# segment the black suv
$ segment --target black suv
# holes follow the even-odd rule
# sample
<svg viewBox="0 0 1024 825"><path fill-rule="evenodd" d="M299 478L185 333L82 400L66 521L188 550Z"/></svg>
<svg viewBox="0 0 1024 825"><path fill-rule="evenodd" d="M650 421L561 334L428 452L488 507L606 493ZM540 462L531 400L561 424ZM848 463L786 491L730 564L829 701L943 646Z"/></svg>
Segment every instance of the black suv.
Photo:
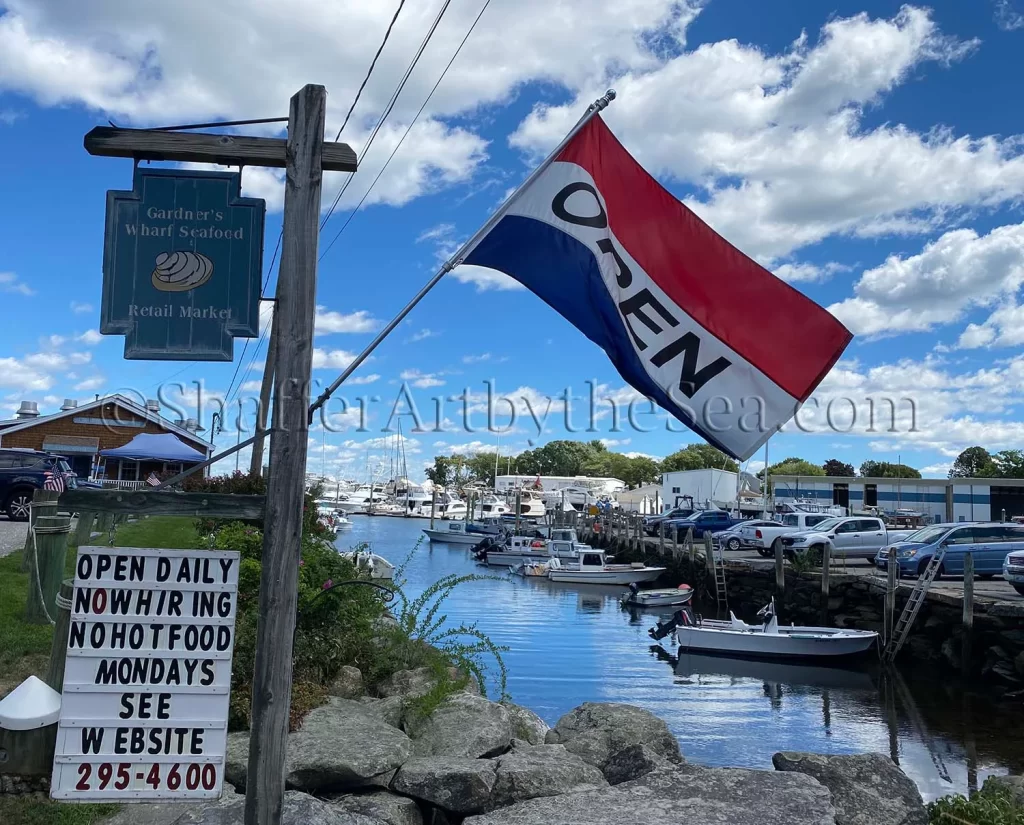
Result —
<svg viewBox="0 0 1024 825"><path fill-rule="evenodd" d="M29 517L29 511L34 491L43 487L46 473L53 470L64 474L66 486L72 488L76 486L75 477L65 459L60 455L28 449L0 449L0 505L11 521L26 521Z"/></svg>

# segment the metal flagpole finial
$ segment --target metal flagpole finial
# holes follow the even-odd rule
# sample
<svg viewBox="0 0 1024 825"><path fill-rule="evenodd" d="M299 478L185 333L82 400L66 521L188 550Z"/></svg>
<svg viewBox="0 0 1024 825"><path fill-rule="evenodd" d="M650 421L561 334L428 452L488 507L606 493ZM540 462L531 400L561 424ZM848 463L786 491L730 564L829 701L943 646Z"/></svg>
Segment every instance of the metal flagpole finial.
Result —
<svg viewBox="0 0 1024 825"><path fill-rule="evenodd" d="M614 89L608 89L605 94L605 95L595 100L591 107L593 111L599 112L606 108L614 99L615 101L617 95Z"/></svg>

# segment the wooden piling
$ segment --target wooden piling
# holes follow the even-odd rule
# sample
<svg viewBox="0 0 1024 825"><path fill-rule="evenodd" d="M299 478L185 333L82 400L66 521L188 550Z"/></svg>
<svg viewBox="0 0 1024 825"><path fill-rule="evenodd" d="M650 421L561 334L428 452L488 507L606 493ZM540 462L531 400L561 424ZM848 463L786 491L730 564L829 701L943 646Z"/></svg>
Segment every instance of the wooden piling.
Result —
<svg viewBox="0 0 1024 825"><path fill-rule="evenodd" d="M716 578L713 544L712 535L710 531L705 530L703 534L703 538L705 558L705 563L708 573L714 578Z"/></svg>
<svg viewBox="0 0 1024 825"><path fill-rule="evenodd" d="M73 579L64 579L61 584L59 595L50 611L55 620L54 630L49 663L45 681L53 689L58 692L62 692L66 662L66 657L70 626L71 604L73 593ZM52 612L55 608L56 613Z"/></svg>
<svg viewBox="0 0 1024 825"><path fill-rule="evenodd" d="M974 581L974 562L973 555L968 552L964 558L963 608L962 620L965 637L973 631L973 625Z"/></svg>
<svg viewBox="0 0 1024 825"><path fill-rule="evenodd" d="M781 542L773 542L774 549L775 573L775 585L777 593L781 594L785 591L784 554Z"/></svg>
<svg viewBox="0 0 1024 825"><path fill-rule="evenodd" d="M430 514L430 529L434 529L435 525L436 504L437 500L437 491L435 487L432 491L431 507Z"/></svg>
<svg viewBox="0 0 1024 825"><path fill-rule="evenodd" d="M883 643L888 644L892 637L895 608L895 599L898 586L899 572L895 547L889 547L887 561L887 583L884 606L883 627Z"/></svg>
<svg viewBox="0 0 1024 825"><path fill-rule="evenodd" d="M830 589L830 565L831 549L830 544L825 543L822 550L821 585L821 622L823 626L827 626L828 605Z"/></svg>
<svg viewBox="0 0 1024 825"><path fill-rule="evenodd" d="M37 624L52 623L57 612L53 602L60 589L65 565L67 546L70 529L70 519L66 516L40 516L37 520L35 528L36 547L33 553L33 569L30 574L29 589L25 615L27 622Z"/></svg>
<svg viewBox="0 0 1024 825"><path fill-rule="evenodd" d="M665 524L664 519L659 523L659 553L663 558L665 555Z"/></svg>
<svg viewBox="0 0 1024 825"><path fill-rule="evenodd" d="M33 529L39 516L57 516L57 500L60 492L40 489L34 491L32 503L29 516L29 520L21 566L22 572L31 572Z"/></svg>
<svg viewBox="0 0 1024 825"><path fill-rule="evenodd" d="M694 574L695 560L695 550L693 536L693 528L688 526L685 538L685 546L687 551L690 567L691 574Z"/></svg>

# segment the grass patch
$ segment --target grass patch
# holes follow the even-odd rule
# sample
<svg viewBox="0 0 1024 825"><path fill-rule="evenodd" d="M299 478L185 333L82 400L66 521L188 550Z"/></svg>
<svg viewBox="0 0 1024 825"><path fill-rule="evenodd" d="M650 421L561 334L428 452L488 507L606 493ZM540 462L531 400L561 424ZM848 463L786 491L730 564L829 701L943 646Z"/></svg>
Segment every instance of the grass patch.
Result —
<svg viewBox="0 0 1024 825"><path fill-rule="evenodd" d="M115 546L122 547L189 549L200 547L205 544L197 533L194 518L179 516L154 516L139 519L133 522L118 525L115 532ZM93 541L107 543L107 536L97 537Z"/></svg>
<svg viewBox="0 0 1024 825"><path fill-rule="evenodd" d="M42 675L47 667L52 639L52 629L50 625L34 625L25 623L24 618L29 585L29 575L21 571L22 555L20 551L0 559L0 696L4 695L31 674Z"/></svg>
<svg viewBox="0 0 1024 825"><path fill-rule="evenodd" d="M112 804L68 804L28 797L0 797L0 821L6 825L89 825L116 812L120 806Z"/></svg>

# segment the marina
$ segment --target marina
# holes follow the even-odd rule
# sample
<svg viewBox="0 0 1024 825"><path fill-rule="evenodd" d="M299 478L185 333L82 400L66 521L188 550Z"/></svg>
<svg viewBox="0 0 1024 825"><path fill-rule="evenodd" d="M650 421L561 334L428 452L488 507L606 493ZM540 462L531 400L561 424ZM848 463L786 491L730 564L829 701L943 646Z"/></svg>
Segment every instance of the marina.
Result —
<svg viewBox="0 0 1024 825"><path fill-rule="evenodd" d="M561 584L545 578L498 576L457 587L445 605L448 626L474 622L498 644L507 646L508 687L513 700L531 708L551 724L580 702L624 702L644 707L666 721L680 742L687 760L700 764L770 769L772 753L785 750L838 754L874 751L891 755L916 783L927 800L980 785L986 776L1024 769L1024 736L1006 733L1021 730L1018 702L1000 702L979 689L964 690L954 678L938 678L925 668L907 667L898 682L883 679L875 657L839 666L781 661L757 661L681 652L672 643L655 644L647 634L657 621L669 618L676 608L624 609L620 600L628 589L591 584ZM356 516L353 529L338 539L339 548L363 543L404 570L406 594L414 597L442 576L488 572L471 559L466 546L422 540L422 523L412 519L379 519Z"/></svg>

